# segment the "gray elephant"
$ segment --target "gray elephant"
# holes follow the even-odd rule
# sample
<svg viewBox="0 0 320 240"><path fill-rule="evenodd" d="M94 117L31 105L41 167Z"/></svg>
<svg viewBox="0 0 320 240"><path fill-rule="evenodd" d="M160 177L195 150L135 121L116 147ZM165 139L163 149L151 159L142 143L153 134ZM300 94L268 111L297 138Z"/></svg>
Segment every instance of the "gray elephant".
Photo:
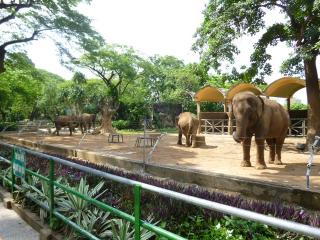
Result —
<svg viewBox="0 0 320 240"><path fill-rule="evenodd" d="M177 143L178 145L182 145L182 133L186 138L186 146L190 146L194 147L196 146L196 142L195 140L199 124L199 121L195 115L189 112L184 112L179 115L178 123L177 123L179 130L178 142Z"/></svg>
<svg viewBox="0 0 320 240"><path fill-rule="evenodd" d="M60 131L62 127L68 127L70 132L70 136L72 135L72 131L77 127L80 125L81 120L78 116L72 115L71 116L67 115L60 115L62 116L57 116L54 122L56 128L56 132L59 137L59 131Z"/></svg>
<svg viewBox="0 0 320 240"><path fill-rule="evenodd" d="M233 113L236 120L236 130L233 134L234 141L242 142L243 148L243 160L240 165L244 167L251 167L250 158L251 139L254 134L257 148L257 158L255 168L258 169L265 169L266 167L264 156L264 142L266 141L270 148L269 163L278 164L278 165L282 164L281 159L281 152L289 124L289 117L287 111L277 102L267 99L262 99L261 97L257 96L250 92L240 92L234 96L232 104Z"/></svg>
<svg viewBox="0 0 320 240"><path fill-rule="evenodd" d="M91 114L85 113L80 115L80 125L82 132L87 132L90 128L91 130L91 127L95 128L96 115L95 114Z"/></svg>

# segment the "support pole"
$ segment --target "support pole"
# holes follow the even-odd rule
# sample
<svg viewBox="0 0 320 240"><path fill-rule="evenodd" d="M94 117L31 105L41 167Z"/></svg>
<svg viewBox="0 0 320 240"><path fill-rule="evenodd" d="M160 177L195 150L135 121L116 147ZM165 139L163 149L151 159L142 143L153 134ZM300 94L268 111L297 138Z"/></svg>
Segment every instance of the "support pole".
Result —
<svg viewBox="0 0 320 240"><path fill-rule="evenodd" d="M51 158L49 164L49 198L49 210L50 228L53 228L54 219L53 221L54 216L53 211L54 213L54 165L55 165L53 160Z"/></svg>
<svg viewBox="0 0 320 240"><path fill-rule="evenodd" d="M232 120L232 103L230 103L230 106L228 110L228 131L229 135L232 135L233 131Z"/></svg>
<svg viewBox="0 0 320 240"><path fill-rule="evenodd" d="M138 185L134 185L134 214L135 222L134 224L135 228L135 232L134 234L135 240L140 240L141 238L141 234L140 229L141 225L140 221L141 217L141 186L137 184Z"/></svg>
<svg viewBox="0 0 320 240"><path fill-rule="evenodd" d="M228 112L228 103L226 99L224 102L224 112Z"/></svg>
<svg viewBox="0 0 320 240"><path fill-rule="evenodd" d="M287 98L287 107L288 113L290 110L290 106L291 108L290 103L290 98L291 97Z"/></svg>
<svg viewBox="0 0 320 240"><path fill-rule="evenodd" d="M197 134L200 134L201 132L201 118L200 120L201 111L200 102L196 102L197 110L197 117L199 121L199 126L198 127Z"/></svg>
<svg viewBox="0 0 320 240"><path fill-rule="evenodd" d="M200 102L196 102L197 110L197 117L200 121L200 112L201 114Z"/></svg>

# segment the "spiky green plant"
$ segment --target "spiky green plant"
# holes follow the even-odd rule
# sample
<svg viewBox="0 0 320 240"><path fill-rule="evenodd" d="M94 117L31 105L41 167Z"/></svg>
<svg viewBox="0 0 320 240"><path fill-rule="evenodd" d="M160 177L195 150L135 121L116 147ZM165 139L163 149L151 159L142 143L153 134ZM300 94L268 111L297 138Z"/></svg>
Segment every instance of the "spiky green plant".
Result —
<svg viewBox="0 0 320 240"><path fill-rule="evenodd" d="M35 199L39 201L48 208L49 208L50 195L50 186L48 182L44 180L38 178L34 176L32 176L27 178L27 181L23 181L22 187L22 191L24 191L26 195ZM55 201L61 202L64 198L65 200L65 194L63 190L55 186L54 187L54 195ZM40 208L40 218L43 222L47 217L47 211L44 209ZM62 178L58 178L55 182L61 183L62 182Z"/></svg>
<svg viewBox="0 0 320 240"><path fill-rule="evenodd" d="M3 177L5 177L9 179L13 178L12 177L11 168L11 166L9 167L4 169L0 169L0 179L1 177L3 187L9 187L9 186L5 180L3 180Z"/></svg>
<svg viewBox="0 0 320 240"><path fill-rule="evenodd" d="M135 234L134 226L129 222L125 220L121 219L114 219L111 221L112 235L112 239L115 240L134 240L134 232ZM154 236L155 236L155 233L149 231L141 227L140 232L141 230L141 240L145 240L149 239ZM152 218L150 215L147 220L147 222L152 222ZM156 222L154 225L157 224Z"/></svg>
<svg viewBox="0 0 320 240"><path fill-rule="evenodd" d="M100 238L101 239L109 238L112 236L111 225L110 214L109 212L105 212L96 208L93 209L93 210L88 213L87 217L84 217L81 222L81 227L87 231Z"/></svg>
<svg viewBox="0 0 320 240"><path fill-rule="evenodd" d="M66 198L64 199L59 199L58 201L59 211L65 213L65 214L70 220L74 221L79 225L81 224L81 220L86 218L87 219L89 218L88 213L89 215L91 208L90 210L91 205L89 202L79 197L78 197L71 193L66 193ZM98 197L105 192L103 192L99 194L104 184L102 181L95 186L94 188L90 189L90 187L87 183L85 178L81 178L79 185L72 187L68 186L72 189L83 195L87 196L91 198L98 198Z"/></svg>

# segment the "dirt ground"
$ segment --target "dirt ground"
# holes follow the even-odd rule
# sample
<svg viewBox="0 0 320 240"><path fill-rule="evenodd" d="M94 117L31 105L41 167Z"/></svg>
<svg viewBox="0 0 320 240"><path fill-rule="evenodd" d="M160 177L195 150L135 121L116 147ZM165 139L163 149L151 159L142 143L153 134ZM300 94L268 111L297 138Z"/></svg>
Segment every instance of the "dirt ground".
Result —
<svg viewBox="0 0 320 240"><path fill-rule="evenodd" d="M267 163L268 168L264 170L257 170L254 168L256 151L254 141L251 150L251 162L254 167L240 167L240 163L242 158L242 145L234 142L231 136L227 135L205 135L206 146L195 148L189 148L185 146L180 146L176 144L177 140L177 134L168 134L163 136L152 155L152 162L160 164L200 170L204 171L227 174L233 176L238 176L293 186L306 187L306 166L309 156L309 152L299 152L295 147L297 143L304 143L305 138L286 138L282 153L282 159L283 165L275 165ZM94 135L88 134L84 136L77 134L71 137L65 131L61 136L26 133L18 134L8 134L10 136L42 143L73 148L82 149L121 156L136 160L142 161L147 158L152 148L135 147L135 143L138 135L123 135L124 143L108 143L108 137L103 135ZM320 190L320 156L315 156L314 163L311 174L311 188L314 190ZM265 154L265 158L267 161L269 152L266 147Z"/></svg>

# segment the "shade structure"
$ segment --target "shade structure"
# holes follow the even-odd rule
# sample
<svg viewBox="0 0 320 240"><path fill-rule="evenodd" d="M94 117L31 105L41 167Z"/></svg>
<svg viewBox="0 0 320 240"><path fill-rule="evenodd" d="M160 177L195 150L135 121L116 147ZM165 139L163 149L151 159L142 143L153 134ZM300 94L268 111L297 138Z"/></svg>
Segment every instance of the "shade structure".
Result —
<svg viewBox="0 0 320 240"><path fill-rule="evenodd" d="M240 92L247 91L249 91L255 94L256 95L260 95L262 94L261 90L252 84L248 83L240 83L235 85L227 91L226 96L227 97L225 97L227 101L231 101L236 94Z"/></svg>
<svg viewBox="0 0 320 240"><path fill-rule="evenodd" d="M273 82L265 89L264 94L267 96L272 97L291 98L294 93L299 90L305 87L305 80L295 77L283 77Z"/></svg>
<svg viewBox="0 0 320 240"><path fill-rule="evenodd" d="M197 102L224 102L224 94L217 88L208 85L200 89L194 96L194 100Z"/></svg>

